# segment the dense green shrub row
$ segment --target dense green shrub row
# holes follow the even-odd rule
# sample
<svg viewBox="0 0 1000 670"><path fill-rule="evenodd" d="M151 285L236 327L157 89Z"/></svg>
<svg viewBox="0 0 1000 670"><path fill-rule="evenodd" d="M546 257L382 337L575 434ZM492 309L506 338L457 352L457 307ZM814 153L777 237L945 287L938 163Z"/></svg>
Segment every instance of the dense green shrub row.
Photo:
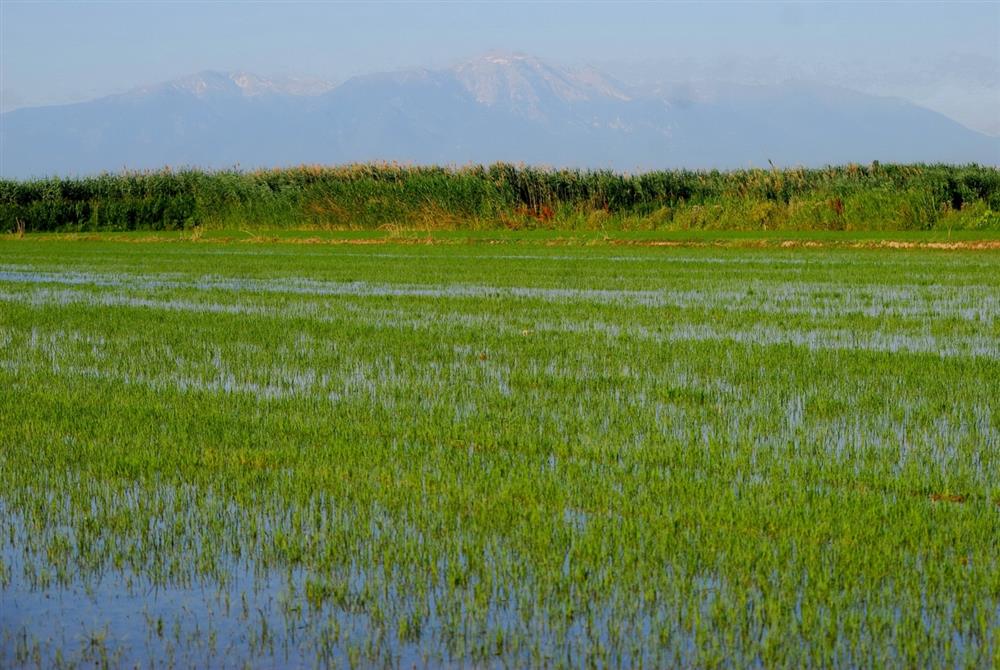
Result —
<svg viewBox="0 0 1000 670"><path fill-rule="evenodd" d="M874 165L814 169L715 171L661 171L632 175L603 171L556 170L501 164L455 168L371 164L336 167L305 167L253 172L226 171L209 173L197 171L112 174L74 179L0 180L0 231L166 230L196 227L305 227L367 229L388 226L407 228L485 228L508 227L679 229L869 229L1000 228L1000 171L989 167L933 165Z"/></svg>

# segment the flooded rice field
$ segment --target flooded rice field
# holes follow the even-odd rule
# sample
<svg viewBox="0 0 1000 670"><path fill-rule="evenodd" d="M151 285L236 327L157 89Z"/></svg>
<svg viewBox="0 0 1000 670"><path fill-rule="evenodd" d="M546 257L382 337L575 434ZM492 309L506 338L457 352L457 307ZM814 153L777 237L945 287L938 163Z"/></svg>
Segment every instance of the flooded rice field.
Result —
<svg viewBox="0 0 1000 670"><path fill-rule="evenodd" d="M1000 251L549 247L531 244L518 251L471 246L285 249L184 243L134 244L0 240L0 667L436 667L444 665L503 667L996 667L1000 662Z"/></svg>

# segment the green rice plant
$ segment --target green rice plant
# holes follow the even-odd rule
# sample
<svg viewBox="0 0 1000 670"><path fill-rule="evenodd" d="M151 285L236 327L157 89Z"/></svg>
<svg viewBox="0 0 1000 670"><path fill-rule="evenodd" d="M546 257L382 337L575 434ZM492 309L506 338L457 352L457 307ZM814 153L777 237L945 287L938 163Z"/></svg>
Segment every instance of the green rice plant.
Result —
<svg viewBox="0 0 1000 670"><path fill-rule="evenodd" d="M994 667L1000 658L1000 403L1000 257L997 250L756 246L760 232L705 238L752 242L747 247L628 245L675 239L595 233L556 245L565 233L528 231L482 237L428 236L440 244L241 244L204 234L200 240L74 242L47 235L0 239L0 665L291 665L436 665L732 667ZM802 180L875 178L856 173L746 174L742 188L789 192ZM345 184L398 186L408 169L372 165L338 172ZM470 172L474 179L523 179L537 186L536 172ZM565 191L583 188L571 173L554 182ZM304 171L294 179L322 179L326 173ZM262 175L282 188L280 172Z"/></svg>

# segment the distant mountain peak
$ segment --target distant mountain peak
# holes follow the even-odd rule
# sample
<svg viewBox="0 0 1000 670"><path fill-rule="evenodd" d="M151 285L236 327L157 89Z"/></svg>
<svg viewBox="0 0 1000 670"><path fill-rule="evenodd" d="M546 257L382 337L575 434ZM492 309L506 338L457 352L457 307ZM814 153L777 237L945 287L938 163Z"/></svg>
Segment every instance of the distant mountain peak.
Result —
<svg viewBox="0 0 1000 670"><path fill-rule="evenodd" d="M510 65L520 61L538 61L525 53L494 50L483 54L477 58L467 61L467 63L474 63L478 61L482 61L497 65Z"/></svg>
<svg viewBox="0 0 1000 670"><path fill-rule="evenodd" d="M561 67L523 53L493 51L448 69L414 69L355 76L336 87L321 81L208 70L148 87L87 102L36 109L24 108L4 113L0 137L0 175L86 174L122 168L153 169L166 165L214 167L394 160L422 163L487 163L500 160L538 164L631 169L662 167L731 167L766 164L769 159L780 165L885 162L942 162L1000 164L1000 139L977 134L940 115L905 102L813 84L793 83L765 86L738 86L715 82L678 83L657 89L627 88L594 69Z"/></svg>
<svg viewBox="0 0 1000 670"><path fill-rule="evenodd" d="M530 118L543 119L545 106L553 102L567 104L605 100L626 101L630 99L623 87L594 69L566 69L551 65L535 57L517 52L492 51L458 65L452 70L463 86L480 104L504 107Z"/></svg>
<svg viewBox="0 0 1000 670"><path fill-rule="evenodd" d="M228 74L230 79L241 91L244 95L251 96L259 95L268 93L279 92L279 87L273 80L247 72L242 71Z"/></svg>
<svg viewBox="0 0 1000 670"><path fill-rule="evenodd" d="M200 98L216 95L255 97L265 95L283 95L306 96L320 95L332 89L335 85L324 80L287 77L266 77L247 71L228 72L212 70L206 70L156 85L138 88L125 94L128 97L144 96L156 92L168 91L185 93Z"/></svg>
<svg viewBox="0 0 1000 670"><path fill-rule="evenodd" d="M224 92L233 92L237 88L229 73L207 70L181 77L156 86L139 89L143 93L158 89L164 89L189 93L201 97L211 93Z"/></svg>

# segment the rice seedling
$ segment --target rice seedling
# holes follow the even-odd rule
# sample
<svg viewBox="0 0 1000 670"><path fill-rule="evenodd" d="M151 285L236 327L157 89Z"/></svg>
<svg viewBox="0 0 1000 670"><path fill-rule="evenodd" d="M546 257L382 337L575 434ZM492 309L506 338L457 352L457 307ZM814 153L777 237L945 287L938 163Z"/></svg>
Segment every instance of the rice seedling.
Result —
<svg viewBox="0 0 1000 670"><path fill-rule="evenodd" d="M518 247L468 244L285 247L272 244L66 242L33 236L0 240L0 666L154 665L768 667L995 667L1000 655L1000 252L903 249L652 247L605 244L550 246L523 233ZM769 183L780 193L809 171ZM382 167L357 179L390 179L394 172ZM527 201L540 196L524 181Z"/></svg>

